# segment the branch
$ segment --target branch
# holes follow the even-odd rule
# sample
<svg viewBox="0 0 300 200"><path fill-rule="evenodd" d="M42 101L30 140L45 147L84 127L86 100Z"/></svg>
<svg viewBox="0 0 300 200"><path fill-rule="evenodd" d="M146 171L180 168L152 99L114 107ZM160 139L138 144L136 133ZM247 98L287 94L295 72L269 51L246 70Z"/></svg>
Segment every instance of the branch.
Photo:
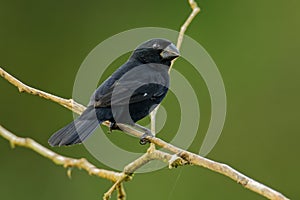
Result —
<svg viewBox="0 0 300 200"><path fill-rule="evenodd" d="M72 99L66 99L53 95L37 89L31 87L23 83L6 72L0 67L0 76L1 76L13 85L14 85L18 88L19 92L26 92L30 94L34 95L50 100L59 104L69 109L78 114L80 114L85 110L85 106L82 105L76 102Z"/></svg>
<svg viewBox="0 0 300 200"><path fill-rule="evenodd" d="M178 49L180 49L182 44L184 35L188 27L191 23L194 18L200 11L200 7L198 7L197 3L193 0L188 0L192 11L189 16L181 27L180 30L178 37L176 46L177 46ZM172 63L172 64L169 69L169 73L171 72L173 64L175 61L174 59Z"/></svg>
<svg viewBox="0 0 300 200"><path fill-rule="evenodd" d="M103 178L113 181L117 181L118 180L122 177L122 173L115 172L98 168L83 158L79 159L76 159L68 157L63 156L56 153L41 145L32 139L28 138L24 138L18 137L0 125L0 135L4 138L9 141L12 147L19 146L25 147L31 149L44 157L49 159L58 165L61 165L66 168L70 168L75 167L79 169L83 169L89 173L90 175L94 175ZM68 171L68 176L70 176L70 171Z"/></svg>
<svg viewBox="0 0 300 200"><path fill-rule="evenodd" d="M181 46L183 39L185 33L188 27L191 23L194 18L200 11L200 7L198 7L197 3L193 0L189 0L190 8L191 6L192 11L189 16L181 27L179 35L177 41L177 45L176 45L179 50L181 47Z"/></svg>
<svg viewBox="0 0 300 200"><path fill-rule="evenodd" d="M224 175L230 178L240 184L244 187L270 199L279 200L287 200L288 198L284 196L280 193L267 186L266 186L247 176L241 173L229 166L225 164L214 161L211 160L190 152L181 149L162 140L158 138L151 137L146 138L151 142L176 154L180 157L188 162L188 163L206 168Z"/></svg>

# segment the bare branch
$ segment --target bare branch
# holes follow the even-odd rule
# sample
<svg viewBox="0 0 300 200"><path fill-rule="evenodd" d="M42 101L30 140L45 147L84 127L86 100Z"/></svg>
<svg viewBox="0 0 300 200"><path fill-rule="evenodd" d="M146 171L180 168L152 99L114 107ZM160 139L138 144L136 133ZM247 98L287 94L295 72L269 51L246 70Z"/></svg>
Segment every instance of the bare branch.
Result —
<svg viewBox="0 0 300 200"><path fill-rule="evenodd" d="M158 138L151 137L146 138L151 142L172 152L175 153L183 159L187 161L188 163L206 168L224 175L232 179L244 187L270 199L279 200L287 200L288 198L276 191L246 176L229 166L225 164L213 161L196 154L183 150L162 140Z"/></svg>
<svg viewBox="0 0 300 200"><path fill-rule="evenodd" d="M16 86L18 88L19 92L25 92L50 100L59 104L71 110L76 113L80 114L85 110L85 106L82 105L76 102L72 99L66 99L53 95L37 89L31 87L23 83L9 74L0 67L0 75L12 84Z"/></svg>
<svg viewBox="0 0 300 200"><path fill-rule="evenodd" d="M193 0L189 0L190 8L191 6L192 11L189 16L181 27L180 30L178 37L176 46L177 46L178 49L180 49L182 44L184 35L188 27L191 23L192 21L195 17L200 11L200 7L198 7L197 3ZM169 73L171 72L173 64L175 61L175 59L172 63L172 64L169 69Z"/></svg>
<svg viewBox="0 0 300 200"><path fill-rule="evenodd" d="M94 175L103 178L113 181L117 181L118 180L122 177L122 173L101 169L98 168L83 158L79 159L76 159L60 155L52 151L41 145L32 139L28 138L24 138L18 137L0 125L0 135L4 138L9 141L12 147L19 146L25 147L31 149L44 157L48 158L56 164L61 165L67 168L75 167L79 169L83 169L89 173L90 175ZM70 175L70 171L68 171L68 175Z"/></svg>
<svg viewBox="0 0 300 200"><path fill-rule="evenodd" d="M16 78L11 75L3 69L0 66L0 76L1 76L13 85L17 87L20 93L21 92L27 92L27 93L41 97L57 103L61 105L78 114L81 114L86 108L86 107L78 103L72 99L66 99L56 96L52 94L47 93L43 91L36 89L25 84ZM109 127L110 123L111 122L106 121L102 124Z"/></svg>
<svg viewBox="0 0 300 200"><path fill-rule="evenodd" d="M197 3L193 0L189 0L190 7L192 8L192 11L189 16L181 27L180 30L179 37L178 35L177 43L176 45L178 49L180 49L182 44L184 35L188 27L191 23L194 18L200 11L200 7L198 7Z"/></svg>

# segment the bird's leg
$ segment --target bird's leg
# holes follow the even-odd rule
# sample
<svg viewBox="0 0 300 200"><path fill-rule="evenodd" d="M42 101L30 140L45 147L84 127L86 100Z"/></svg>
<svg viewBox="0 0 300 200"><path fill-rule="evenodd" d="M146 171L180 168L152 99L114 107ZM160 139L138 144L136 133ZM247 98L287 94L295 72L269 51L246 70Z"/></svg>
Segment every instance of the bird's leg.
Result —
<svg viewBox="0 0 300 200"><path fill-rule="evenodd" d="M118 127L116 122L110 122L109 129L108 133L112 133L113 130L120 130L120 128Z"/></svg>
<svg viewBox="0 0 300 200"><path fill-rule="evenodd" d="M154 136L149 129L146 128L136 123L135 122L134 127L142 131L143 133L144 131L144 133L140 139L140 144L142 145L144 145L151 142L146 138L147 136L154 137Z"/></svg>
<svg viewBox="0 0 300 200"><path fill-rule="evenodd" d="M120 126L121 128L121 130L125 131L126 133L126 126L130 126L130 127L134 128L140 132L144 133L140 138L140 144L142 145L144 145L151 142L146 138L150 136L150 137L154 137L154 136L149 129L146 128L138 124L134 123L127 124L121 123L119 123L121 125L125 125L124 130L122 129L122 126ZM117 127L118 125L118 124L117 122Z"/></svg>

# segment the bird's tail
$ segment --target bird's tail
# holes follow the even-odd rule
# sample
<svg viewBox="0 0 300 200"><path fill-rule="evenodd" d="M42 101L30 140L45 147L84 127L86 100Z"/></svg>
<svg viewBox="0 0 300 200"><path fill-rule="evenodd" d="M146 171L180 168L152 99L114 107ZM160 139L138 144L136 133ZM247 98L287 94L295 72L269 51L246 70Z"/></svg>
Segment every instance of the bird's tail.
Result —
<svg viewBox="0 0 300 200"><path fill-rule="evenodd" d="M59 130L51 136L48 142L51 146L67 146L79 143L82 143L97 127L101 121L98 121L95 111L94 107L88 107L79 117L72 122L66 126Z"/></svg>

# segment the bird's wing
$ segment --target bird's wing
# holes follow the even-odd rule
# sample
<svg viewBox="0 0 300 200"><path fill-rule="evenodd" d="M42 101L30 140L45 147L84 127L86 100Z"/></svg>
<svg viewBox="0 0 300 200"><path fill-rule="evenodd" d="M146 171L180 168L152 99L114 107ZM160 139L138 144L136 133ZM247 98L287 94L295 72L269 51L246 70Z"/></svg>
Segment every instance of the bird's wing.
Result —
<svg viewBox="0 0 300 200"><path fill-rule="evenodd" d="M151 83L147 84L141 85L143 83L136 81L132 81L128 82L123 82L119 84L118 83L114 84L116 86L111 88L108 92L95 101L94 106L97 107L108 107L112 105L116 106L123 105L127 105L130 103L134 103L141 102L148 99L153 99L158 98L163 95L165 94L168 89L168 87L158 84ZM136 88L137 84L141 86L137 88ZM135 91L134 88L135 88L137 89Z"/></svg>
<svg viewBox="0 0 300 200"><path fill-rule="evenodd" d="M116 106L127 105L130 103L135 103L144 101L148 99L152 99L159 98L167 92L169 84L169 78L167 73L163 73L158 70L153 70L150 68L145 73L145 69L132 73L127 74L119 80L115 81L113 85L105 92L105 94L99 96L95 99L94 104L95 107L108 107L113 105Z"/></svg>

